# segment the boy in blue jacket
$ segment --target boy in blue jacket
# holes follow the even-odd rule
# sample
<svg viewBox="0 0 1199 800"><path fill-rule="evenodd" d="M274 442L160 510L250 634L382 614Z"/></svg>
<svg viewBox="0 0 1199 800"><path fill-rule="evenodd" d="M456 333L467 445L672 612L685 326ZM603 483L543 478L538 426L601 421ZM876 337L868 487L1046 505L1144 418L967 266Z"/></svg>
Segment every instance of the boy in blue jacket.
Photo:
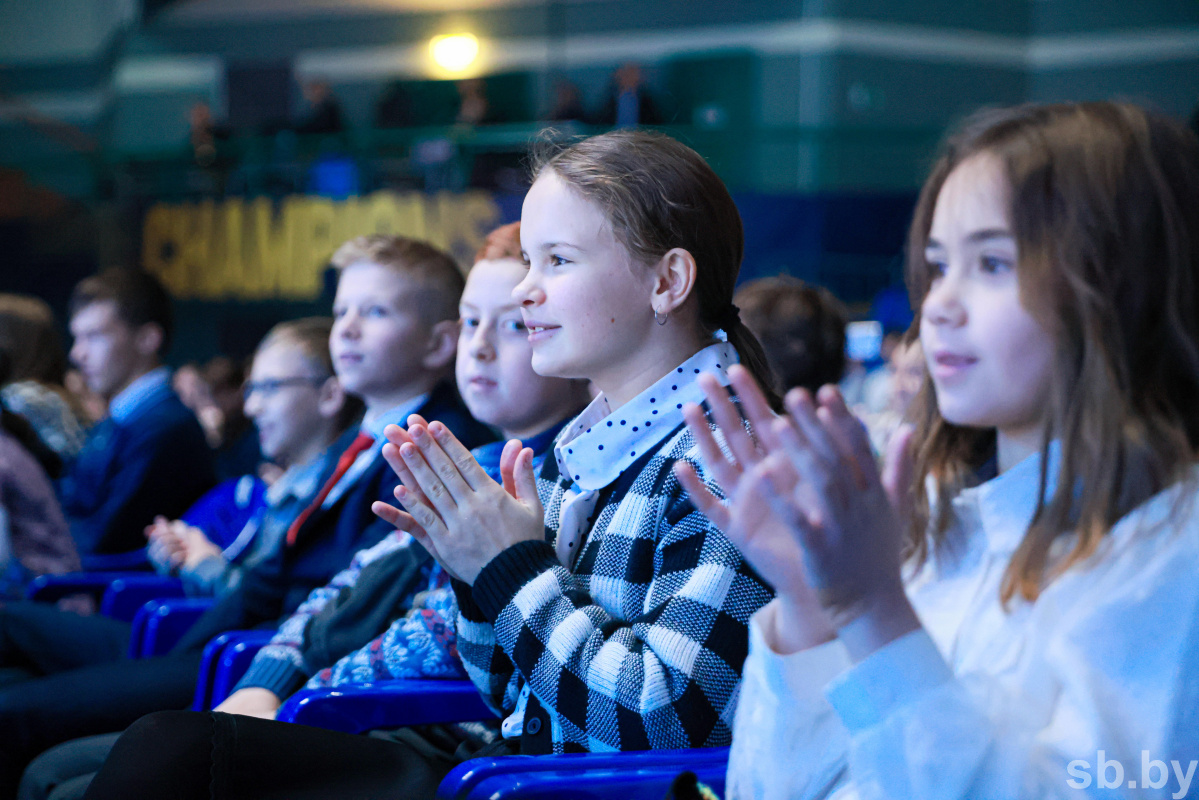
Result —
<svg viewBox="0 0 1199 800"><path fill-rule="evenodd" d="M159 514L172 518L180 515L216 482L212 455L198 421L171 390L169 369L162 364L162 356L169 347L173 326L171 300L157 279L142 271L113 268L79 282L70 300L70 328L74 341L69 355L91 389L109 404L109 415L90 430L82 450L69 466L58 487L61 503L85 566L89 555L120 553L144 547L143 529Z"/></svg>

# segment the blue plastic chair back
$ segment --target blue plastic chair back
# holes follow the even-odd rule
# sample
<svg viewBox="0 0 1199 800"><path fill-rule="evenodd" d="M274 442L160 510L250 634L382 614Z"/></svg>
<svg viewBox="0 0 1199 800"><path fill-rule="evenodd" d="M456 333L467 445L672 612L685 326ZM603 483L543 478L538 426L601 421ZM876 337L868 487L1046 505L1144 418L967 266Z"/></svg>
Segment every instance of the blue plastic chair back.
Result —
<svg viewBox="0 0 1199 800"><path fill-rule="evenodd" d="M129 651L129 659L148 658L167 654L204 612L213 606L215 601L209 598L180 598L168 600L153 600L144 604L133 619Z"/></svg>
<svg viewBox="0 0 1199 800"><path fill-rule="evenodd" d="M100 612L106 616L125 621L132 621L143 605L149 601L184 596L183 584L178 579L150 574L122 575L111 580L101 602Z"/></svg>
<svg viewBox="0 0 1199 800"><path fill-rule="evenodd" d="M274 631L250 631L232 637L222 650L217 660L209 699L210 707L215 707L228 697L238 682L248 669L258 651L269 642L270 638L274 635Z"/></svg>

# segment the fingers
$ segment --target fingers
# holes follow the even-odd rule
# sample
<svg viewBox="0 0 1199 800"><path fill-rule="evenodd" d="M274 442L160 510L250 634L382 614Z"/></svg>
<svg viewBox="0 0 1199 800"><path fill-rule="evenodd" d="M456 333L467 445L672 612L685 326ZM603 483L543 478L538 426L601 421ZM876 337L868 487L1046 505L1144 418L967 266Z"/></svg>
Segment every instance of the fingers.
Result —
<svg viewBox="0 0 1199 800"><path fill-rule="evenodd" d="M740 365L733 365L729 370L731 384L735 390L746 418L750 423L754 435L768 449L775 443L766 440L773 437L770 432L771 424L776 416L749 370Z"/></svg>
<svg viewBox="0 0 1199 800"><path fill-rule="evenodd" d="M687 492L693 504L703 514L718 528L727 535L730 529L730 517L728 509L716 496L711 493L690 464L679 460L674 466L674 472L680 483Z"/></svg>
<svg viewBox="0 0 1199 800"><path fill-rule="evenodd" d="M823 424L817 416L816 407L810 394L805 389L794 389L785 396L785 406L796 426L814 455L826 462L833 463L839 460L838 450L825 431Z"/></svg>
<svg viewBox="0 0 1199 800"><path fill-rule="evenodd" d="M811 526L803 510L796 502L796 491L799 477L787 458L782 453L774 453L764 459L760 464L756 466L747 479L747 489L751 491L771 508L772 512L787 526L798 529L803 526Z"/></svg>
<svg viewBox="0 0 1199 800"><path fill-rule="evenodd" d="M715 480L727 491L736 486L741 470L729 461L721 450L717 442L701 407L693 403L684 404L683 416L698 445L704 464Z"/></svg>
<svg viewBox="0 0 1199 800"><path fill-rule="evenodd" d="M391 467L401 482L412 491L420 494L419 484L400 454L400 446L404 443L412 444L407 432L401 431L403 437L397 437L400 441L399 445L389 437L389 442L382 447L382 454L384 458ZM388 429L402 430L395 426L388 426Z"/></svg>
<svg viewBox="0 0 1199 800"><path fill-rule="evenodd" d="M490 477L482 468L469 450L457 439L449 428L442 423L435 421L426 428L437 443L454 464L465 483L473 489L477 490L493 482Z"/></svg>
<svg viewBox="0 0 1199 800"><path fill-rule="evenodd" d="M449 456L441 445L434 437L430 429L417 425L408 430L423 457L424 462L437 478L455 504L464 500L466 496L474 491L463 475L455 461ZM437 502L432 493L437 489L425 485L422 476L414 472L421 483L427 497ZM473 463L473 458L468 455L469 460ZM400 448L403 456L404 448Z"/></svg>
<svg viewBox="0 0 1199 800"><path fill-rule="evenodd" d="M858 487L864 489L876 484L878 471L875 457L866 428L848 407L838 389L830 385L822 388L818 394L821 405L819 414L842 453L853 459L858 469L861 480Z"/></svg>
<svg viewBox="0 0 1199 800"><path fill-rule="evenodd" d="M528 505L534 505L540 510L541 504L537 489L535 471L533 467L534 453L531 448L523 448L518 453L516 460L513 478L514 478L515 498Z"/></svg>
<svg viewBox="0 0 1199 800"><path fill-rule="evenodd" d="M705 394L712 419L715 421L733 456L744 469L760 459L755 443L745 429L741 415L732 401L727 390L713 375L704 374L699 377L698 382Z"/></svg>
<svg viewBox="0 0 1199 800"><path fill-rule="evenodd" d="M911 497L915 472L915 457L913 444L915 431L914 426L906 423L900 425L892 435L885 454L882 481L883 487L893 507L902 520L910 520L911 510Z"/></svg>
<svg viewBox="0 0 1199 800"><path fill-rule="evenodd" d="M398 448L405 443L412 443L412 439L407 430L397 425L391 424L385 427L384 432L384 437Z"/></svg>
<svg viewBox="0 0 1199 800"><path fill-rule="evenodd" d="M514 476L516 461L522 449L520 440L510 440L505 445L500 457L500 469L503 488L510 495L515 497L517 493Z"/></svg>
<svg viewBox="0 0 1199 800"><path fill-rule="evenodd" d="M803 432L797 425L788 423L787 419L779 419L774 424L774 433L782 447L774 455L773 469L782 469L781 459L785 459L787 468L793 470L795 478L792 484L791 502L810 530L818 528L828 516L828 497L831 480L830 466L815 455L813 448ZM785 473L781 472L776 475L780 488Z"/></svg>
<svg viewBox="0 0 1199 800"><path fill-rule="evenodd" d="M400 447L400 454L414 482L410 484L401 478L403 488L408 490L409 499L400 498L397 488L397 496L411 512L413 504L432 507L441 516L452 514L456 508L456 502L437 473L430 467L420 449L415 444L406 444ZM425 526L425 521L414 513L420 523Z"/></svg>
<svg viewBox="0 0 1199 800"><path fill-rule="evenodd" d="M376 500L371 506L371 511L386 522L398 530L407 532L420 542L432 555L435 549L428 534L413 516L392 505Z"/></svg>

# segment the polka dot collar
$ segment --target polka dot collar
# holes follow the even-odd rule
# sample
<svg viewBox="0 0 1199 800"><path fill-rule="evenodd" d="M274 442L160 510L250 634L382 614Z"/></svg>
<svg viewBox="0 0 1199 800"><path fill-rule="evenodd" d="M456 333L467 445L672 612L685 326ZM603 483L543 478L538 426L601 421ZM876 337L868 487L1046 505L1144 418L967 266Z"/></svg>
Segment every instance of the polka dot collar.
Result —
<svg viewBox="0 0 1199 800"><path fill-rule="evenodd" d="M598 395L564 433L554 449L561 475L571 478L582 491L597 491L613 482L644 453L656 447L683 422L682 407L687 402L703 403L704 396L695 379L703 372L712 373L726 386L729 382L726 368L739 361L734 347L726 342L719 342L701 350L620 408L611 411L603 394Z"/></svg>

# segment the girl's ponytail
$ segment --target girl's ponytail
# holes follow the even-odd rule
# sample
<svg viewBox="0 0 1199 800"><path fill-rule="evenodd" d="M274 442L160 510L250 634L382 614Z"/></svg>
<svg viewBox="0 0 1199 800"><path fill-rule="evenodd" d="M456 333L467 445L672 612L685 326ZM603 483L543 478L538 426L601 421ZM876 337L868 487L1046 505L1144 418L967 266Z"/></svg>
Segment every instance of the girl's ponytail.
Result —
<svg viewBox="0 0 1199 800"><path fill-rule="evenodd" d="M782 408L782 399L775 389L776 382L762 345L754 334L741 319L739 308L730 301L715 323L717 329L723 330L729 343L736 349L742 365L748 370L761 389L772 409L780 412Z"/></svg>

